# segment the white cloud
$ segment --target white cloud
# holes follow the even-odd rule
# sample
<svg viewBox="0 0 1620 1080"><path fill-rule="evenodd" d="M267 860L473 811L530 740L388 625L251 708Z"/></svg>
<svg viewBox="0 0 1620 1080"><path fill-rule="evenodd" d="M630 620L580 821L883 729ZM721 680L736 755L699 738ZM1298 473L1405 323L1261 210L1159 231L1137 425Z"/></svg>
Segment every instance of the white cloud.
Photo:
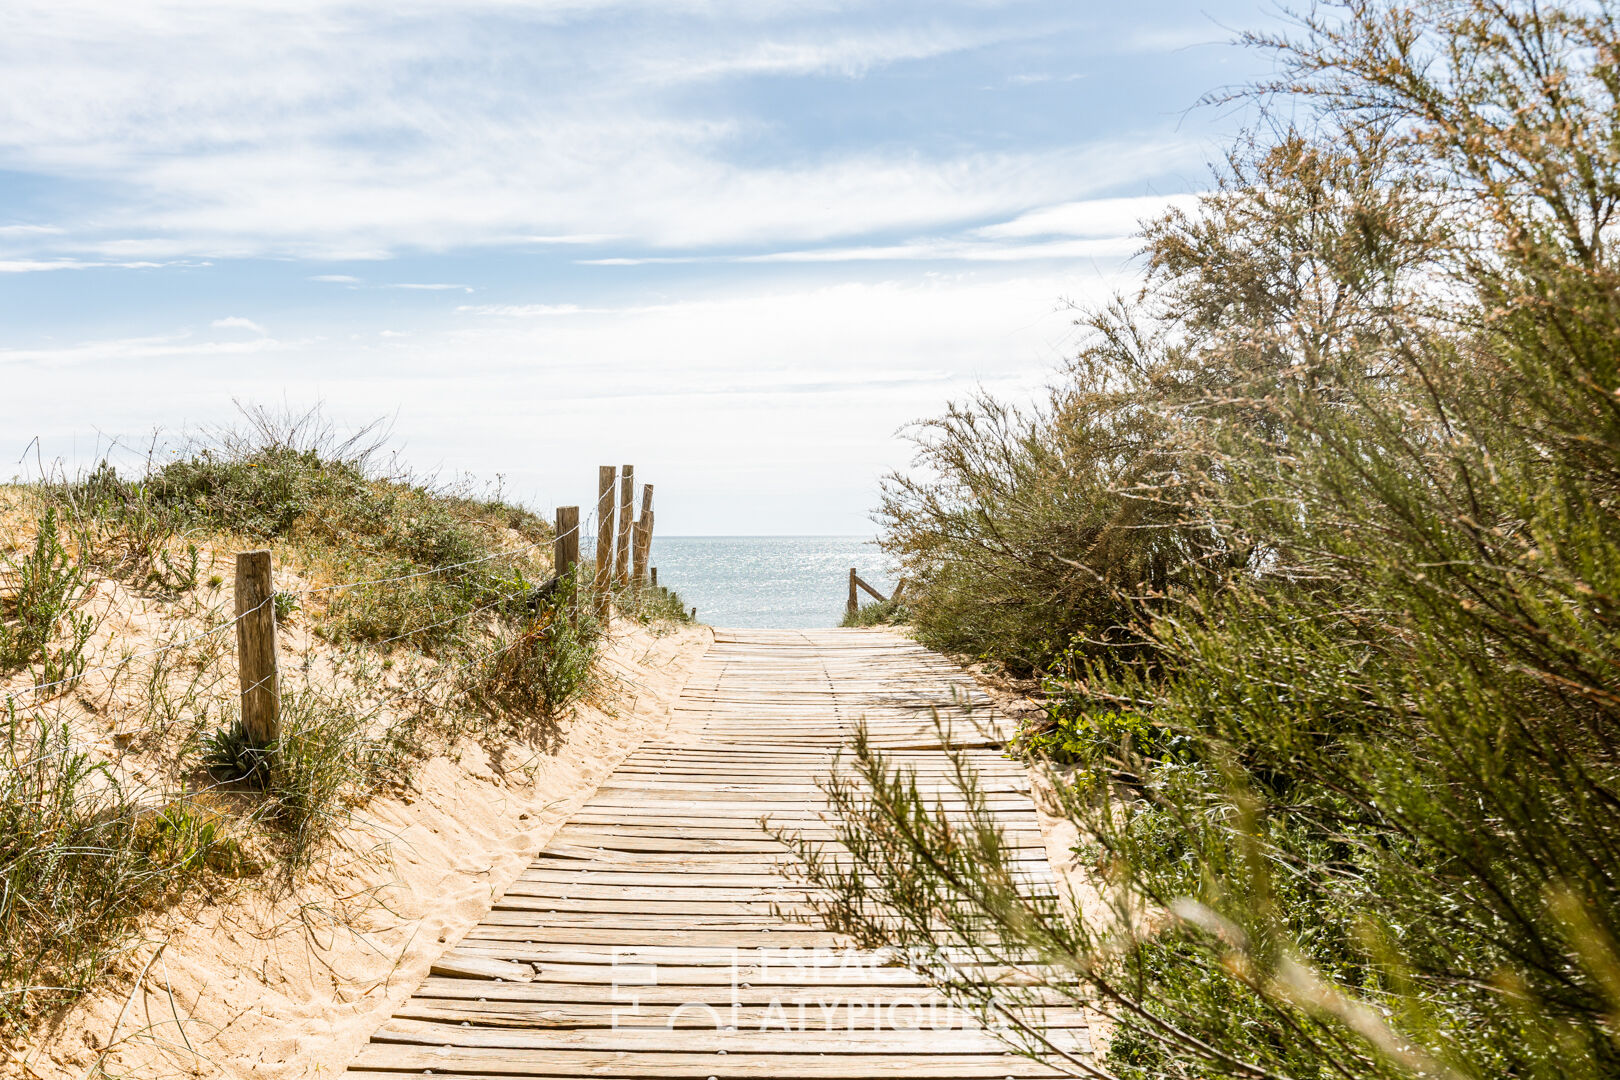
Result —
<svg viewBox="0 0 1620 1080"><path fill-rule="evenodd" d="M859 531L879 473L905 464L910 452L895 430L982 384L1013 397L1030 392L1072 348L1071 315L1057 302L1060 296L1100 296L1119 280L1052 269L1035 274L986 265L933 277L793 287L759 283L743 293L686 290L661 302L597 303L562 317L503 318L424 307L420 324L401 323L396 310L367 327L346 314L341 333L308 332L297 338L205 341L174 335L0 351L10 394L0 396L0 430L47 435L45 455L68 452L67 432L83 431L87 415L105 430L137 434L153 425L230 419L231 398L302 403L324 400L335 417L357 422L398 411L397 432L416 466L507 477L509 489L540 507L591 503L597 462L636 461L661 491L660 525L672 532ZM85 388L74 395L47 392L68 376ZM569 453L536 453L536 431ZM565 308L556 302L510 305L517 311ZM166 389L156 408L149 388L156 378ZM248 354L266 361L246 368L230 361Z"/></svg>
<svg viewBox="0 0 1620 1080"><path fill-rule="evenodd" d="M941 238L886 245L817 248L745 255L616 257L576 260L582 265L619 266L706 263L761 264L778 263L827 263L905 261L929 261L1006 262L1048 259L1123 259L1140 249L1140 242L1128 234L1095 238L1043 242L1023 245L995 244Z"/></svg>
<svg viewBox="0 0 1620 1080"><path fill-rule="evenodd" d="M1079 81L1089 77L1089 73L1079 72L1065 74L1043 73L1019 73L1008 77L1007 82L1011 85L1024 86L1051 83L1063 83Z"/></svg>
<svg viewBox="0 0 1620 1080"><path fill-rule="evenodd" d="M260 324L244 317L236 316L229 316L212 321L211 326L217 329L238 329L247 330L262 335L267 334L267 330Z"/></svg>
<svg viewBox="0 0 1620 1080"><path fill-rule="evenodd" d="M309 280L317 282L343 284L361 284L361 279L351 275L337 274L310 275Z"/></svg>
<svg viewBox="0 0 1620 1080"><path fill-rule="evenodd" d="M622 238L618 235L606 233L583 233L564 235L532 235L519 238L522 243L545 245L574 245L603 243Z"/></svg>
<svg viewBox="0 0 1620 1080"><path fill-rule="evenodd" d="M931 233L1074 198L1199 160L1195 145L1145 140L1032 151L809 149L791 159L746 159L735 154L737 140L763 134L735 110L701 105L684 89L725 77L771 75L859 78L883 66L940 56L1039 30L1028 16L989 24L945 9L926 22L836 3L518 3L507 0L348 0L344 3L255 0L204 10L180 0L16 0L0 18L0 166L108 187L117 194L84 220L63 223L52 254L111 259L273 255L355 259L479 246L624 243L633 248L771 247L853 241L870 232ZM590 19L630 7L650 31L626 35L614 19Z"/></svg>
<svg viewBox="0 0 1620 1080"><path fill-rule="evenodd" d="M456 310L463 313L485 316L494 316L518 318L535 318L605 313L608 309L602 308L588 308L573 304L535 304L509 305L461 305Z"/></svg>
<svg viewBox="0 0 1620 1080"><path fill-rule="evenodd" d="M1196 206L1197 195L1173 195L1076 201L1027 212L1010 221L973 230L973 235L991 240L1027 239L1054 236L1093 237L1116 237L1136 234L1140 222L1161 215L1174 207L1188 212Z"/></svg>
<svg viewBox="0 0 1620 1080"><path fill-rule="evenodd" d="M91 261L69 258L55 259L22 259L0 260L0 273L25 273L104 268L143 269L161 268L163 263L144 261L119 262Z"/></svg>
<svg viewBox="0 0 1620 1080"><path fill-rule="evenodd" d="M74 345L24 348L0 348L0 366L27 367L46 369L102 365L109 372L127 361L150 362L185 362L195 360L211 366L218 358L277 351L292 352L312 346L313 340L283 341L263 337L248 341L191 341L188 335L176 334L89 341ZM131 402L143 400L142 385L138 382L121 390ZM110 412L118 411L118 401L109 396L98 399L98 406ZM209 372L201 367L193 374L208 379ZM14 374L10 378L22 379L27 377ZM21 418L13 417L13 421L21 423Z"/></svg>

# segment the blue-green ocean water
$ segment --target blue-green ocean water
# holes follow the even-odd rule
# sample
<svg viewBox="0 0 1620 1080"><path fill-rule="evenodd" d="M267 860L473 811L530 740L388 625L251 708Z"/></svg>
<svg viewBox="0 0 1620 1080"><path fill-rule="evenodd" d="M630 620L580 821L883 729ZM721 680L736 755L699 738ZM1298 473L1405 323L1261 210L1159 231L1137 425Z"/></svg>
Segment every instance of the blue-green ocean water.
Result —
<svg viewBox="0 0 1620 1080"><path fill-rule="evenodd" d="M880 550L866 537L795 537L660 537L655 534L649 562L659 570L659 583L678 591L688 607L697 606L699 620L714 626L742 628L823 628L836 626L844 615L849 568L857 567L861 576L887 595L896 580Z"/></svg>

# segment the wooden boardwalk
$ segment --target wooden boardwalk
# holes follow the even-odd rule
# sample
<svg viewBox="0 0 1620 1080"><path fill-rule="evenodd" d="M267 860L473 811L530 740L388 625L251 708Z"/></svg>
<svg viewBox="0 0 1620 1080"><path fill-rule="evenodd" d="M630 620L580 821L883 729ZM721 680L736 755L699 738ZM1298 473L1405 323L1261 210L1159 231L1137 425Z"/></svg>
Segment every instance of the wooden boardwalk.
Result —
<svg viewBox="0 0 1620 1080"><path fill-rule="evenodd" d="M1059 1075L1007 1048L948 1005L908 970L850 950L809 917L803 890L782 875L787 853L759 824L761 816L830 839L816 782L864 716L875 741L948 793L933 709L969 733L968 706L982 725L990 703L956 668L908 640L884 631L719 631L681 697L669 736L632 754L540 854L481 923L435 965L433 974L380 1030L351 1066L349 1080L381 1080L407 1073L475 1077L725 1078L1024 1077ZM1051 876L1023 770L986 744L972 752L1005 831L1037 881ZM1047 1021L1081 1048L1087 1040L1083 1015L1053 1011Z"/></svg>

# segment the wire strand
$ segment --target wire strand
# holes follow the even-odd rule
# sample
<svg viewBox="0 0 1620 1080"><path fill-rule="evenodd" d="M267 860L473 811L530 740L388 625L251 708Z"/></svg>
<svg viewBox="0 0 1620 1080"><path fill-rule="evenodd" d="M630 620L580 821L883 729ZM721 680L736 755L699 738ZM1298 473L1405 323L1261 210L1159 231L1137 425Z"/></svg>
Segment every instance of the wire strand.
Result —
<svg viewBox="0 0 1620 1080"><path fill-rule="evenodd" d="M441 667L434 669L431 680L422 682L413 687L379 703L371 708L373 714L421 693L451 675L459 672L509 651L524 641L528 634L519 634L506 644L472 659L453 666ZM546 636L551 631L549 626L537 631L539 636Z"/></svg>
<svg viewBox="0 0 1620 1080"><path fill-rule="evenodd" d="M371 647L377 648L427 631L456 623L525 594L531 590L518 590L504 595L488 603L442 621L415 628L397 635L367 644Z"/></svg>
<svg viewBox="0 0 1620 1080"><path fill-rule="evenodd" d="M36 694L44 690L79 682L87 675L101 671L111 670L122 667L134 660L154 655L191 644L209 637L228 629L274 600L273 594L250 609L236 616L225 623L181 641L170 643L123 657L116 663L87 668L68 678L4 693L8 703L23 694Z"/></svg>
<svg viewBox="0 0 1620 1080"><path fill-rule="evenodd" d="M522 547L502 550L463 562L436 567L427 570L392 577L312 587L294 591L283 590L291 595L303 596L373 585L389 584L421 578L491 561L504 556L520 554L544 545L547 541L537 541Z"/></svg>

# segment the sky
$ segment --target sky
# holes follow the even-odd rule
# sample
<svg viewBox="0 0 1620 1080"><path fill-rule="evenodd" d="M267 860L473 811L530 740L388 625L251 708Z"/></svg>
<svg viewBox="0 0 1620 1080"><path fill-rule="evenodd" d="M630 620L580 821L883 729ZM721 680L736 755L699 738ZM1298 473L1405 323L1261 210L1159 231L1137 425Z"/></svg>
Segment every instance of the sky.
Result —
<svg viewBox="0 0 1620 1080"><path fill-rule="evenodd" d="M237 401L300 410L318 403L341 428L386 416L404 463L443 482L469 476L537 509L594 504L597 464L635 463L639 480L653 483L662 534L870 534L880 477L911 462L906 426L981 388L1018 401L1034 396L1076 346L1073 305L1099 302L1137 280L1135 223L1198 193L1243 117L1198 99L1265 73L1266 59L1231 42L1276 15L1260 0L1112 3L1003 0L231 0L9 0L0 10L0 479L60 459L71 472L109 452L128 468L152 442L233 420Z"/></svg>

